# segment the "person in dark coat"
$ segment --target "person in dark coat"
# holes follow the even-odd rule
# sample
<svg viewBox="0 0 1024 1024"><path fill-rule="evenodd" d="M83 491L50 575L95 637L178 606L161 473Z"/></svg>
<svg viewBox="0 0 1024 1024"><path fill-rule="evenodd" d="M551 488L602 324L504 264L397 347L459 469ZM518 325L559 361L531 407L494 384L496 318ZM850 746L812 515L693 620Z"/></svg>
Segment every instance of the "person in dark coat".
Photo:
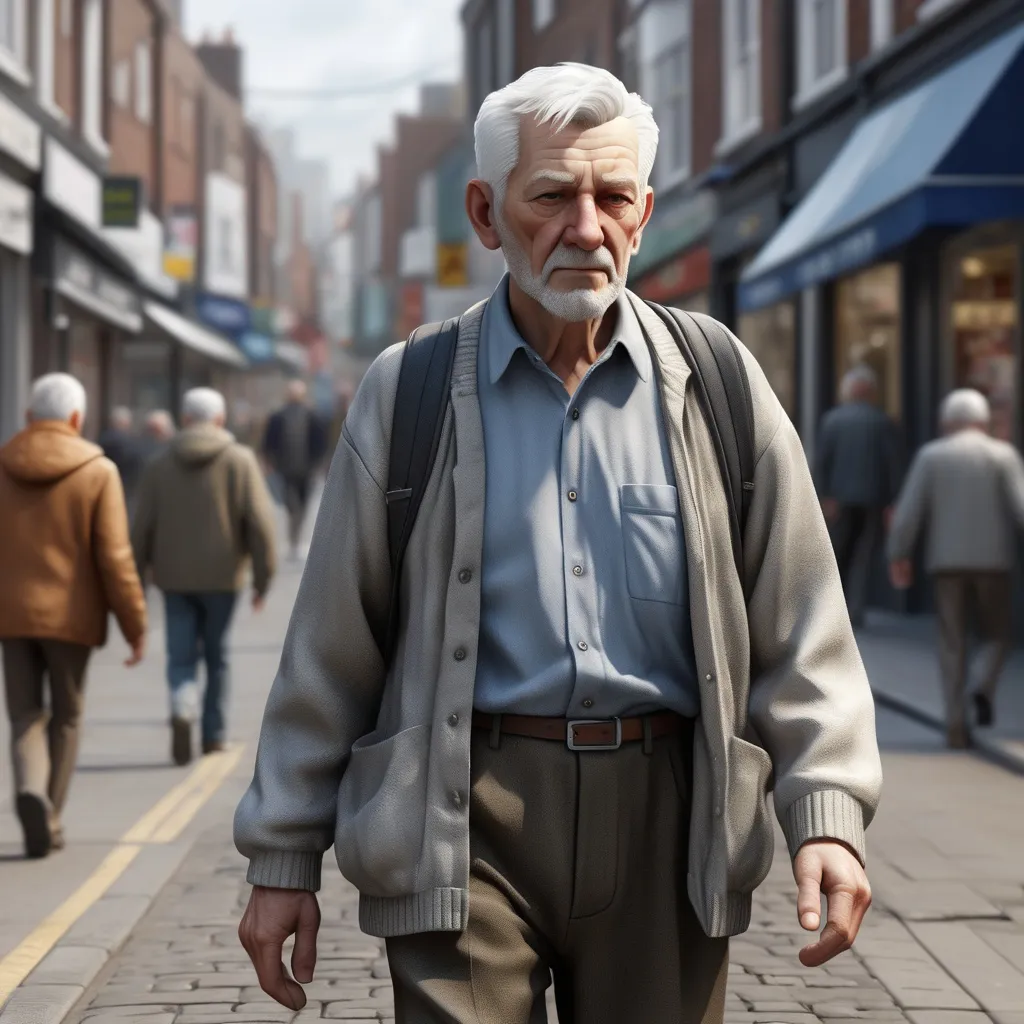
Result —
<svg viewBox="0 0 1024 1024"><path fill-rule="evenodd" d="M129 511L134 507L135 494L145 460L141 439L133 433L133 414L127 407L116 407L111 412L107 428L101 432L98 442L104 454L117 468L120 475Z"/></svg>

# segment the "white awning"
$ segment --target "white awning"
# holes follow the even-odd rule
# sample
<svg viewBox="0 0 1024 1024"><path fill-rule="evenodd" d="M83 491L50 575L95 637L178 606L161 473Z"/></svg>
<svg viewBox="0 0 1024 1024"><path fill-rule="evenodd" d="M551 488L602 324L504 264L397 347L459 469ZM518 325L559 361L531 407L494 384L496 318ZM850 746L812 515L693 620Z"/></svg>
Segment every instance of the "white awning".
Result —
<svg viewBox="0 0 1024 1024"><path fill-rule="evenodd" d="M227 339L168 308L152 301L144 303L145 316L159 328L181 344L212 360L241 368L248 367L249 361L242 351Z"/></svg>

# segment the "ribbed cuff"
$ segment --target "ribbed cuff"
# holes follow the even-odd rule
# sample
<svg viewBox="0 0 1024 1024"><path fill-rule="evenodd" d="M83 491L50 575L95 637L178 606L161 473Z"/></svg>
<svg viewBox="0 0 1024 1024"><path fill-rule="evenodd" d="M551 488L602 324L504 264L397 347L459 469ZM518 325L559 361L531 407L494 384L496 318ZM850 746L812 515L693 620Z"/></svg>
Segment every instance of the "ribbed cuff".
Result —
<svg viewBox="0 0 1024 1024"><path fill-rule="evenodd" d="M851 847L864 866L866 859L863 809L857 800L845 792L832 790L825 790L812 793L799 799L787 809L780 819L791 857L795 857L800 848L808 841L819 839L830 839L840 841Z"/></svg>
<svg viewBox="0 0 1024 1024"><path fill-rule="evenodd" d="M429 932L462 932L468 923L468 891L460 888L440 888L401 897L376 897L360 894L359 919L361 930L372 936L386 938Z"/></svg>
<svg viewBox="0 0 1024 1024"><path fill-rule="evenodd" d="M321 882L321 869L323 854L318 852L292 852L272 851L257 854L251 857L246 880L252 885L274 888L296 889L314 892L319 890Z"/></svg>

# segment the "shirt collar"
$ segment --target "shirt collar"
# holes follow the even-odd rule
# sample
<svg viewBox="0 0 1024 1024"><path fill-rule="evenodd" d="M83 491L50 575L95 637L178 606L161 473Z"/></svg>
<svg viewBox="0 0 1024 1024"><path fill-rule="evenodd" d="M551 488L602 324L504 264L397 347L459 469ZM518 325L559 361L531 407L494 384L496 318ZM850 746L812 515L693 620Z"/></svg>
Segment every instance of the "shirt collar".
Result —
<svg viewBox="0 0 1024 1024"><path fill-rule="evenodd" d="M520 348L530 355L536 354L519 333L512 318L509 302L509 277L506 273L492 295L486 312L488 323L486 334L490 382L495 385L506 372L515 352ZM608 356L619 343L625 348L639 377L646 383L652 372L651 356L635 312L624 290L611 308L617 310L617 321L615 330L605 352Z"/></svg>

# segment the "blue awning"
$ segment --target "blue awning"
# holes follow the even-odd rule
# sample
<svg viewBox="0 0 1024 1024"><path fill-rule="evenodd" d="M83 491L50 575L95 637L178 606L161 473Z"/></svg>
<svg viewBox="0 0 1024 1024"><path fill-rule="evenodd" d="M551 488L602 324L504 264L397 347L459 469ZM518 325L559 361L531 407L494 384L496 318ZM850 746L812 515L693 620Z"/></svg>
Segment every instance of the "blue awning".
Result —
<svg viewBox="0 0 1024 1024"><path fill-rule="evenodd" d="M1024 28L1022 24L863 120L821 178L742 275L738 297L739 308L749 310L769 305L795 292L866 265L931 226L957 227L1024 215Z"/></svg>

